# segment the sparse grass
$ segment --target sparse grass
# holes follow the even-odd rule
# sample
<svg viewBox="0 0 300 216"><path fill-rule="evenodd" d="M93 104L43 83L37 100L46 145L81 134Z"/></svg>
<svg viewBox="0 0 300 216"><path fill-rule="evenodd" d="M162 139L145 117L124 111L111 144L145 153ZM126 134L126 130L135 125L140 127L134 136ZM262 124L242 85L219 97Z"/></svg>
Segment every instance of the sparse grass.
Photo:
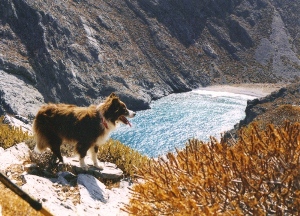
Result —
<svg viewBox="0 0 300 216"><path fill-rule="evenodd" d="M220 143L212 138L210 142L206 143L196 140L191 140L184 150L179 151L175 154L169 153L166 160L152 161L139 170L140 177L144 180L133 188L133 194L129 204L124 210L134 215L269 215L298 215L300 211L300 171L300 127L299 123L291 124L287 123L282 127L276 129L271 125L264 131L259 131L255 124L251 129L251 133L241 135L239 140L234 146L230 146L225 143Z"/></svg>

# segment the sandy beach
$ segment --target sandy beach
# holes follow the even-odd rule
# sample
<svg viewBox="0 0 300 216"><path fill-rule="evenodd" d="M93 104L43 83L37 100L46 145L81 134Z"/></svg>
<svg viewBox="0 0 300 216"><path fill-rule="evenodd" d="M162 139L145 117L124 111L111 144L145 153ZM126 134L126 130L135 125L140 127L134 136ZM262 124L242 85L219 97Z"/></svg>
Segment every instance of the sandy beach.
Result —
<svg viewBox="0 0 300 216"><path fill-rule="evenodd" d="M276 91L285 86L287 85L285 84L275 84L259 83L255 83L251 84L245 83L246 84L242 84L222 85L216 85L205 87L197 88L200 90L204 90L220 92L228 92L238 94L242 94L256 97L258 98L266 96L270 94L271 92Z"/></svg>

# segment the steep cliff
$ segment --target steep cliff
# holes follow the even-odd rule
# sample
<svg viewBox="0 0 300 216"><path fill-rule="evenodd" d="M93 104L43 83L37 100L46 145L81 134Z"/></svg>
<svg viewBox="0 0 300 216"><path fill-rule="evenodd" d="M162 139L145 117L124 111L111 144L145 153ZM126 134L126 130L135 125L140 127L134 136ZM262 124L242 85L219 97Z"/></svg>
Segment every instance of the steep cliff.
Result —
<svg viewBox="0 0 300 216"><path fill-rule="evenodd" d="M32 118L37 108L44 102L61 102L85 105L98 102L114 90L134 110L149 108L150 101L175 92L187 91L193 88L214 84L250 82L290 82L299 79L300 65L300 26L298 21L300 17L300 1L264 0L90 0L63 0L59 1L45 0L0 0L0 113L18 114Z"/></svg>

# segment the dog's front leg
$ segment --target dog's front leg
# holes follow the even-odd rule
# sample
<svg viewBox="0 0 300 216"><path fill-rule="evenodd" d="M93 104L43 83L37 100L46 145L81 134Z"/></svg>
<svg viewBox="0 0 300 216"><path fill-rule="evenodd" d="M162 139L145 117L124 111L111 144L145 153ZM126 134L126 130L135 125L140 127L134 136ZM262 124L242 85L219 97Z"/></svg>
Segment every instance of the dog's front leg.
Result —
<svg viewBox="0 0 300 216"><path fill-rule="evenodd" d="M96 145L95 144L94 149L91 150L91 155L94 166L102 170L104 168L98 164L97 154L98 152L98 148L100 148Z"/></svg>

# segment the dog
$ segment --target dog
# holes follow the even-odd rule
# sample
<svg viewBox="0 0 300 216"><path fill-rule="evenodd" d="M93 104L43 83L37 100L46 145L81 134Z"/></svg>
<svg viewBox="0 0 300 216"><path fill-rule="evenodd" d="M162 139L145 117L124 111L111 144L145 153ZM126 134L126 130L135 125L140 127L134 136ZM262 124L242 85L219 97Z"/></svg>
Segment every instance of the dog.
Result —
<svg viewBox="0 0 300 216"><path fill-rule="evenodd" d="M87 169L88 167L85 162L85 157L88 150L90 150L93 163L95 167L102 169L103 168L98 165L97 154L99 146L104 144L109 138L110 133L117 128L118 124L122 123L131 126L131 125L127 118L132 118L137 114L126 107L125 103L121 101L115 93L111 93L104 102L98 105L92 105L88 107L80 107L68 104L52 104L50 103L41 107L34 120L33 126L33 130L36 142L35 151L39 153L43 152L46 148L50 148L53 153L52 160L56 163L57 157L63 164L63 159L61 155L60 148L63 142L75 144L77 153L79 154L79 159L80 165L83 169Z"/></svg>

